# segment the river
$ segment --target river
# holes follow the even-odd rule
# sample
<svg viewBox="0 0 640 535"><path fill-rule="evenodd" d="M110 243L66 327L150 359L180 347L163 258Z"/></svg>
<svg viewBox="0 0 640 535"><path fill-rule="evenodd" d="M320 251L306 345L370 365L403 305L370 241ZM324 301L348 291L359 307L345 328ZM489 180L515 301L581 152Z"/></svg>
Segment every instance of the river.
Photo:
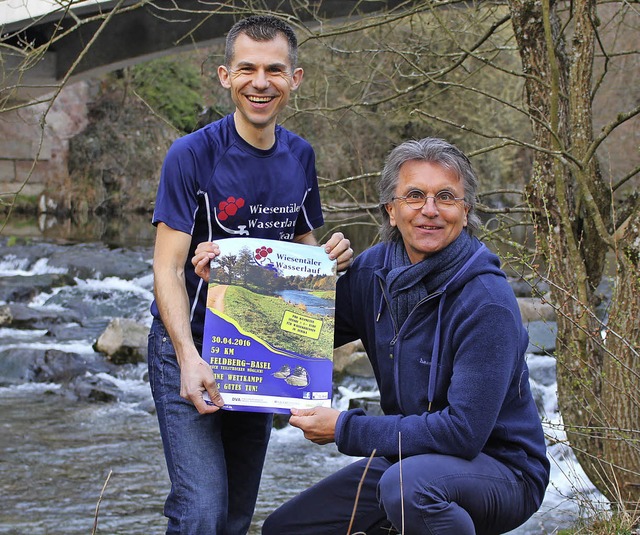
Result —
<svg viewBox="0 0 640 535"><path fill-rule="evenodd" d="M0 236L0 275L2 279L0 304L18 301L34 313L59 317L60 323L0 327L0 408L2 431L0 435L0 489L4 504L0 514L0 534L23 535L90 534L104 483L109 479L99 504L98 533L109 534L146 535L163 533L162 504L169 487L156 418L150 411L151 399L144 364L128 364L109 371L94 370L95 378L109 382L121 393L117 402L101 403L78 399L60 382L40 383L27 380L24 362L48 348L80 356L88 361L101 359L91 346L112 317L123 316L148 324L152 285L150 258L153 232L135 232L135 225L124 225L128 238L113 232L100 236L83 236L80 242L67 235L41 231L7 230ZM565 445L555 398L555 384L536 370L552 370L552 356L529 355L529 360L535 380L534 389L540 398L553 468L552 481L541 511L512 535L529 535L551 533L589 512L599 497L582 472L570 449ZM277 505L352 460L338 453L334 445L318 446L306 441L299 430L286 426L272 432L256 513L250 535L258 535L263 518ZM346 408L349 398L374 391L372 382L353 378L337 386L334 407ZM72 275L70 283L51 290L47 288L47 277L61 277Z"/></svg>

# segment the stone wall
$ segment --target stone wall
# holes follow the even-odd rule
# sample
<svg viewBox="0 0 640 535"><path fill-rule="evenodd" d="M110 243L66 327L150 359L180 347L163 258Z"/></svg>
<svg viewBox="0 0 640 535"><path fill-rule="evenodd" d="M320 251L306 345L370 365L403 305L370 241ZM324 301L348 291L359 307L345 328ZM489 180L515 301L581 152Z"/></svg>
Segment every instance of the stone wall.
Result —
<svg viewBox="0 0 640 535"><path fill-rule="evenodd" d="M83 130L87 124L87 106L90 96L90 85L86 82L79 82L62 89L52 104L49 99L45 102L29 105L15 110L0 113L0 195L3 202L11 202L15 194L38 200L40 211L47 211L48 204L47 190L55 185L63 184L69 181L68 170L68 159L69 139Z"/></svg>

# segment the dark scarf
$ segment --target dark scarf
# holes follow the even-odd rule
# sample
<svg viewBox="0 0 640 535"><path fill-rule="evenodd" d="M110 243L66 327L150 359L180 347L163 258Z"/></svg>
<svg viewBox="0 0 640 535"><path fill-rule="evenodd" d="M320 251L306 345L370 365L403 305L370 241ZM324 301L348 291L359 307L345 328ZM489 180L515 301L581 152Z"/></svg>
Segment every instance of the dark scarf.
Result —
<svg viewBox="0 0 640 535"><path fill-rule="evenodd" d="M388 266L389 270L386 279L387 287L391 296L392 302L391 307L399 325L402 325L417 303L444 285L462 266L472 252L473 239L464 229L457 238L444 249L415 264L411 264L402 239L389 244Z"/></svg>

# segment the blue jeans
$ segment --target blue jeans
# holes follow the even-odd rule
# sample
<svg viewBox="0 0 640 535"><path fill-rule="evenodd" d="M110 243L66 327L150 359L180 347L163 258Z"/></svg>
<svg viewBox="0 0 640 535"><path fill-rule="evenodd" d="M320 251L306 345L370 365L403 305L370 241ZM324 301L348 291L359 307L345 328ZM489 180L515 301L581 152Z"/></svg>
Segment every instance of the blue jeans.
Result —
<svg viewBox="0 0 640 535"><path fill-rule="evenodd" d="M343 535L348 532L360 482L362 484L350 533L364 532L368 535L389 535L391 527L408 535L492 535L510 531L525 522L538 508L543 498L533 495L527 483L501 463L483 454L470 461L450 456L435 454L425 454L402 459L402 485L400 479L400 464L380 457L374 458L362 480L368 458L358 461L331 475L283 505L267 518L262 529L262 535Z"/></svg>
<svg viewBox="0 0 640 535"><path fill-rule="evenodd" d="M155 403L171 485L171 489L165 504L164 513L168 520L167 534L200 535L245 535L249 529L256 502L261 475L272 425L272 415L263 413L221 411L201 416L192 404L180 397L180 372L173 345L162 323L154 319L149 336L148 359L150 384Z"/></svg>

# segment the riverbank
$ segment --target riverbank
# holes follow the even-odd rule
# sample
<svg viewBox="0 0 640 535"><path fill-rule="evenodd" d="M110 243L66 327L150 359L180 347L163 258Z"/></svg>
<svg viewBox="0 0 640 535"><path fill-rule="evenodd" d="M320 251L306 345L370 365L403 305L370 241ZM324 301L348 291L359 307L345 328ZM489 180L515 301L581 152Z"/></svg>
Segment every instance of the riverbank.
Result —
<svg viewBox="0 0 640 535"><path fill-rule="evenodd" d="M36 535L62 531L67 535L86 533L93 520L96 501L109 470L114 471L101 507L101 526L106 532L139 535L162 531L162 502L169 486L143 362L116 366L94 349L95 341L114 317L126 317L146 326L150 319L148 309L151 298L151 245L114 247L99 243L54 243L41 238L0 241L1 302L26 314L21 322L0 327L0 409L3 414L0 469L2 493L11 500L0 515L0 533L28 533ZM541 333L553 334L553 321L529 322L532 343L528 357L532 384L547 436L552 467L552 480L542 510L514 535L546 534L570 525L593 510L599 497L582 472L566 441L557 407L552 335L541 339ZM298 491L350 461L331 446L321 448L306 441L297 430L287 426L274 430L252 533L259 534L259 526L269 511ZM353 363L346 372L341 363L333 401L339 408L347 408L354 397L376 398L375 386L363 364ZM69 373L46 377L46 382L38 382L31 364L36 363L42 373L44 362L68 363L86 366L69 381ZM356 345L349 350L348 357L361 352ZM106 390L106 396L87 394Z"/></svg>

